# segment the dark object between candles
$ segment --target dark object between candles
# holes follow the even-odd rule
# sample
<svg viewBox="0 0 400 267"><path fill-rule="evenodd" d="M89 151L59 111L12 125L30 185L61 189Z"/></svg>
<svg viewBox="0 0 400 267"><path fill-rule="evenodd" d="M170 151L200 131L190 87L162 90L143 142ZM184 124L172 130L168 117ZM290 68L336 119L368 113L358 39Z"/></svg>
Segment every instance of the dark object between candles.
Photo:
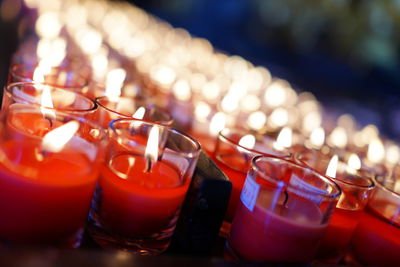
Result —
<svg viewBox="0 0 400 267"><path fill-rule="evenodd" d="M218 234L226 212L231 191L232 185L228 178L204 152L201 152L194 175L185 200L168 252L173 253L196 255L211 255L216 248L218 238Z"/></svg>

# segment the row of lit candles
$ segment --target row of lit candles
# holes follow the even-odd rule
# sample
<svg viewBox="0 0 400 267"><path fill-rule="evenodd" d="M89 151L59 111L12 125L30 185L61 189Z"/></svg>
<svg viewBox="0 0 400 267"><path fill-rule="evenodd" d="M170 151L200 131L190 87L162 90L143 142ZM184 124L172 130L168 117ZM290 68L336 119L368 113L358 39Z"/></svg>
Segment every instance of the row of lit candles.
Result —
<svg viewBox="0 0 400 267"><path fill-rule="evenodd" d="M67 64L67 69L80 72L79 83L74 83L70 86L84 86L89 82L102 84L107 90L106 95L113 98L121 95L152 94L155 103L165 108L169 108L172 114L178 114L175 119L185 126L214 136L225 127L244 127L260 133L276 132L285 127L289 127L304 136L312 146L320 147L324 145L368 154L368 165L375 164L395 165L400 157L399 147L394 142L380 137L376 126L368 125L361 129L350 115L344 115L338 118L337 122L326 121L321 104L308 92L297 94L287 81L274 78L265 67L255 67L249 62L237 56L229 56L216 52L206 40L192 37L182 29L176 29L133 6L125 3L110 3L106 1L55 1L51 6L41 1L26 1L27 6L38 9L38 17L35 26L39 39L38 43L25 46L15 57L15 61L30 59L32 64L38 64L44 73L49 72L51 67ZM128 48L137 49L137 42L142 42L143 52L130 54ZM190 120L186 115L181 118L182 110L184 114L190 113Z"/></svg>
<svg viewBox="0 0 400 267"><path fill-rule="evenodd" d="M96 1L55 1L50 6L41 1L25 1L29 6L37 9L39 15L35 25L39 39L37 43L28 43L19 50L10 69L10 82L27 81L17 78L22 77L35 81L51 83L93 98L105 95L115 107L122 108L126 98L141 97L148 104L152 104L168 111L178 126L201 142L204 149L228 175L233 184L233 191L226 220L230 223L237 205L251 157L242 155L273 154L295 161L302 161L300 156L308 151L317 151L315 157L320 154L328 157L334 162L344 158L346 175L352 175L360 171L367 177L394 171L400 156L399 147L392 141L381 138L376 127L369 125L361 129L350 115L342 115L336 122L326 121L321 104L308 92L297 94L287 81L272 77L268 70L262 67L256 67L242 58L216 52L206 40L192 37L184 30L175 29L163 22L128 4ZM236 130L244 132L232 145L241 160L246 159L245 169L239 169L241 179L237 179L221 158L219 152L223 143L232 142L231 138L226 138L226 132ZM27 77L17 68L18 64L27 70ZM139 110L130 110L129 116L136 115ZM67 80L77 73L79 80ZM398 190L399 183L394 183L394 191ZM327 170L326 175L333 177L332 172ZM222 229L222 235L230 231ZM240 164L233 168L237 172ZM56 76L51 76L56 68ZM73 83L83 80L83 84Z"/></svg>

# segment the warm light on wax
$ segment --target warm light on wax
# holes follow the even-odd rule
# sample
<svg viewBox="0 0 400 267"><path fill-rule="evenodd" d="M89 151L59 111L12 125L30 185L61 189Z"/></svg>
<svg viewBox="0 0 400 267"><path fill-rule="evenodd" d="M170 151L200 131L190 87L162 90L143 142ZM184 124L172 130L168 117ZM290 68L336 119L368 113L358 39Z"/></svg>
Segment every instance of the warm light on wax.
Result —
<svg viewBox="0 0 400 267"><path fill-rule="evenodd" d="M65 146L72 138L74 135L78 130L80 126L78 122L76 121L71 121L63 125L48 132L43 138L42 145L41 143L41 148L43 151L52 152L56 153L61 151Z"/></svg>

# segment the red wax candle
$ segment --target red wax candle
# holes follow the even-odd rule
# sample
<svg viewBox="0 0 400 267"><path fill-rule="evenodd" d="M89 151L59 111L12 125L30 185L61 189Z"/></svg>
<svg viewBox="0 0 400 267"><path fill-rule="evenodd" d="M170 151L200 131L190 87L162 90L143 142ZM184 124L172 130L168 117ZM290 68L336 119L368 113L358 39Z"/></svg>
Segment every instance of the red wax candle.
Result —
<svg viewBox="0 0 400 267"><path fill-rule="evenodd" d="M82 228L86 218L95 184L96 176L90 171L91 163L86 156L71 149L66 149L59 153L48 153L42 159L38 154L37 140L26 139L22 142L8 141L1 145L3 156L0 163L0 212L3 216L0 222L0 238L6 241L22 243L64 244L69 241L73 242L72 237Z"/></svg>
<svg viewBox="0 0 400 267"><path fill-rule="evenodd" d="M225 219L230 222L232 221L240 201L240 195L246 178L246 174L250 164L250 161L245 159L243 154L228 154L226 155L219 155L214 158L217 165L229 178L232 184L232 189L229 202L228 209L226 214Z"/></svg>
<svg viewBox="0 0 400 267"><path fill-rule="evenodd" d="M400 266L400 228L399 207L384 201L374 201L373 206L369 205L366 211L362 215L358 226L355 231L352 241L353 252L356 258L362 262L369 265L384 266Z"/></svg>
<svg viewBox="0 0 400 267"><path fill-rule="evenodd" d="M198 133L196 133L193 131L189 131L189 133L188 134L192 136L201 144L203 150L208 156L212 157L213 152L214 154L215 146L217 141L216 137L214 137L210 135Z"/></svg>
<svg viewBox="0 0 400 267"><path fill-rule="evenodd" d="M144 157L125 154L120 154L113 157L110 161L109 165L103 167L99 181L99 184L102 189L101 194L99 210L103 225L112 231L132 237L145 236L168 229L169 225L174 221L185 196L189 183L189 179L185 180L182 185L182 178L177 169L171 163L160 161L154 163L150 172L145 171L146 163Z"/></svg>
<svg viewBox="0 0 400 267"><path fill-rule="evenodd" d="M272 197L275 192L264 192L259 196L252 212L241 202L238 207L232 226L230 240L230 246L240 258L263 261L268 261L307 262L312 260L315 254L317 247L326 227L326 224L321 224L322 218L322 214L319 208L311 201L307 199L291 195L289 197L286 206L278 204L273 211L266 208L271 206L273 202Z"/></svg>
<svg viewBox="0 0 400 267"><path fill-rule="evenodd" d="M12 133L11 134L16 138L17 135L21 136L21 138L25 136L30 136L30 137L34 136L41 137L51 130L61 125L61 122L46 116L39 112L34 113L34 112L27 113L25 112L10 112L10 113L7 119L7 125Z"/></svg>
<svg viewBox="0 0 400 267"><path fill-rule="evenodd" d="M360 219L361 213L362 215L362 210L347 210L339 208L336 208L332 216L326 231L322 240L320 248L318 252L318 256L324 258L328 258L332 256L332 254L336 255L339 252L344 252L347 248L350 241L353 233Z"/></svg>

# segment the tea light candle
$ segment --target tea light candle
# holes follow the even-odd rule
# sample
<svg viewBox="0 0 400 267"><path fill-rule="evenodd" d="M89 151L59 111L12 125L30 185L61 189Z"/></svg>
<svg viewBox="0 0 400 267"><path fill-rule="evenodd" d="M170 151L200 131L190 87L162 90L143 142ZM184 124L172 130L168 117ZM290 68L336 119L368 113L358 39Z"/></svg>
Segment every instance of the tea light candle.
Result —
<svg viewBox="0 0 400 267"><path fill-rule="evenodd" d="M132 156L128 154L121 154L112 158L108 166L103 168L99 181L102 191L103 200L101 208L101 214L105 227L109 227L120 233L129 236L148 235L155 232L169 224L171 216L176 212L183 201L189 183L188 179L182 187L181 184L182 178L177 169L171 164L161 161L154 163L150 171L146 172L146 158L138 156Z"/></svg>
<svg viewBox="0 0 400 267"><path fill-rule="evenodd" d="M240 202L233 221L230 236L227 242L228 252L240 259L273 262L308 262L313 259L320 241L326 228L329 217L325 217L334 207L341 191L333 182L311 170L287 160L266 156L256 156L252 161L240 198Z"/></svg>
<svg viewBox="0 0 400 267"><path fill-rule="evenodd" d="M400 250L400 217L399 208L400 206L399 181L396 176L381 177L375 178L376 188L368 203L367 207L361 217L360 222L355 231L352 240L352 252L356 259L360 261L364 264L373 265L396 266L400 264L400 260L399 256Z"/></svg>
<svg viewBox="0 0 400 267"><path fill-rule="evenodd" d="M37 245L51 245L73 247L79 246L83 226L87 216L98 173L97 165L101 159L99 154L101 150L100 143L105 137L105 133L98 127L82 119L56 112L51 127L48 119L43 118L38 108L24 105L23 109L17 110L15 106L8 110L7 124L2 126L5 136L1 137L0 182L0 203L0 214L8 214L0 222L0 239L11 243ZM85 140L89 135L92 141ZM69 122L64 124L64 120Z"/></svg>
<svg viewBox="0 0 400 267"><path fill-rule="evenodd" d="M218 166L228 177L232 183L232 189L228 209L226 216L226 221L232 221L236 209L239 203L239 199L250 163L252 158L256 155L262 154L267 155L272 155L282 157L290 157L290 152L285 148L285 144L275 141L271 142L272 139L261 136L254 135L244 130L234 129L224 129L219 133L216 148L213 157Z"/></svg>
<svg viewBox="0 0 400 267"><path fill-rule="evenodd" d="M200 145L191 138L160 124L152 123L141 120L127 119L120 119L110 122L110 141L108 147L108 156L102 169L89 218L88 229L94 240L104 247L118 248L122 247L140 254L148 255L161 253L168 247L182 203L183 203L200 150Z"/></svg>
<svg viewBox="0 0 400 267"><path fill-rule="evenodd" d="M342 190L342 194L339 199L337 205L320 246L317 256L322 261L337 263L344 255L349 245L351 238L356 227L359 222L360 216L374 187L374 183L369 177L371 174L361 170L362 166L360 159L355 153L347 153L347 163L344 158L336 155L326 155L316 150L309 150L297 155L295 159L299 163L311 168L322 174L325 174L336 182Z"/></svg>

